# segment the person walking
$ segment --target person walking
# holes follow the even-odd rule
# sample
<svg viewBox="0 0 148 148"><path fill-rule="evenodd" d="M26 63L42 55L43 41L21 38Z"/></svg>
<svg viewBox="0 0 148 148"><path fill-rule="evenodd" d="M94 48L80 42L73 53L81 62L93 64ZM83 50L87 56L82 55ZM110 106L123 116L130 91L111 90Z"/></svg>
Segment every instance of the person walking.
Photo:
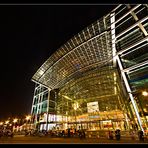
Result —
<svg viewBox="0 0 148 148"><path fill-rule="evenodd" d="M108 135L109 134L108 136L110 140L113 140L113 131L109 131Z"/></svg>
<svg viewBox="0 0 148 148"><path fill-rule="evenodd" d="M139 141L144 141L144 134L142 130L141 129L138 133Z"/></svg>
<svg viewBox="0 0 148 148"><path fill-rule="evenodd" d="M115 132L115 134L116 140L120 140L121 136L120 134L120 130L118 128Z"/></svg>

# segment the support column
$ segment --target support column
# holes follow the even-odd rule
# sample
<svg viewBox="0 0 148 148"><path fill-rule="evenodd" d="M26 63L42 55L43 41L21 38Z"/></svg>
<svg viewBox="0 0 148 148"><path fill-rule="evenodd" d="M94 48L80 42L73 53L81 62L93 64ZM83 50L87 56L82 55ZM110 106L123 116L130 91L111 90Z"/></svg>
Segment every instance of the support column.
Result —
<svg viewBox="0 0 148 148"><path fill-rule="evenodd" d="M122 62L121 61L118 54L116 52L116 45L115 40L116 42L115 31L115 12L114 12L110 15L111 17L111 31L112 43L113 59L113 66L116 66L116 63L117 61L122 75L123 80L125 84L128 94L133 106L134 110L135 111L139 126L140 126L140 129L144 132L142 125L142 124L139 113L138 112L135 102L134 103L134 98L131 92L131 88L130 87L126 76L124 71L123 70Z"/></svg>

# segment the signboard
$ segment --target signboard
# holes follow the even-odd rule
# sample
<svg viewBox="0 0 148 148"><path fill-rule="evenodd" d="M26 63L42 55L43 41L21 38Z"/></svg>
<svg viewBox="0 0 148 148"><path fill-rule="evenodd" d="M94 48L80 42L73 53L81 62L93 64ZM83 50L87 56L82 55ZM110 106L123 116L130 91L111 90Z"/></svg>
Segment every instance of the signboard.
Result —
<svg viewBox="0 0 148 148"><path fill-rule="evenodd" d="M91 102L87 103L87 109L88 113L100 112L99 111L99 109L98 102Z"/></svg>

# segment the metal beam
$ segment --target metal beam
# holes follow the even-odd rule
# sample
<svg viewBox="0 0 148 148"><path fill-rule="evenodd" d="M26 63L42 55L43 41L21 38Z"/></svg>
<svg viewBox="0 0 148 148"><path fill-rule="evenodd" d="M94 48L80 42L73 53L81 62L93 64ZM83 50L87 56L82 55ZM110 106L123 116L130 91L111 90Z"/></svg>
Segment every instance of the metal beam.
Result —
<svg viewBox="0 0 148 148"><path fill-rule="evenodd" d="M132 70L140 67L148 64L148 60L143 62L130 67L122 70L124 72L128 72Z"/></svg>
<svg viewBox="0 0 148 148"><path fill-rule="evenodd" d="M136 106L133 95L131 92L132 92L126 76L125 73L124 71L123 73L123 68L122 63L120 59L118 54L117 54L115 59L116 59L117 62L119 66L119 68L121 72L122 77L126 88L130 99L132 103L134 109L137 119L139 125L141 130L144 132L142 125L141 119ZM115 25L114 25L112 29L113 31L114 29L114 32L111 32L112 38L112 50L115 50L116 51L115 41L114 36L115 38ZM114 24L115 24L115 17L115 13L112 13L110 17L111 17L111 25Z"/></svg>
<svg viewBox="0 0 148 148"><path fill-rule="evenodd" d="M132 29L137 26L141 23L148 19L148 16L145 17L134 24L126 29L127 30L122 31L121 33L116 36L116 39L123 35L124 34Z"/></svg>
<svg viewBox="0 0 148 148"><path fill-rule="evenodd" d="M138 25L140 29L141 29L145 36L147 36L148 34L146 30L143 26L142 23L139 23ZM137 16L134 11L131 11L131 14L137 23L138 19L139 20ZM131 7L128 3L127 7L130 9Z"/></svg>

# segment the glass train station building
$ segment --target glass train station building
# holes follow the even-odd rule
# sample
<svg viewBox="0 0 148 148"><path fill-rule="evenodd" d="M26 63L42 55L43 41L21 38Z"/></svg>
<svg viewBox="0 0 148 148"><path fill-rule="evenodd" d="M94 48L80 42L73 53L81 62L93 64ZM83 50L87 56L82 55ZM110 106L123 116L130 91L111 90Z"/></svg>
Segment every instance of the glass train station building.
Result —
<svg viewBox="0 0 148 148"><path fill-rule="evenodd" d="M132 128L136 125L137 129L145 130L148 129L148 68L148 4L138 4L132 5L124 4L120 4L108 14L99 19L74 36L52 54L43 64L32 77L32 81L35 82L35 87L32 105L31 113L33 117L33 122L39 125L39 129L51 129L54 127L58 127L59 129L76 128L81 128L91 130L114 129L119 128L122 130L127 130Z"/></svg>

